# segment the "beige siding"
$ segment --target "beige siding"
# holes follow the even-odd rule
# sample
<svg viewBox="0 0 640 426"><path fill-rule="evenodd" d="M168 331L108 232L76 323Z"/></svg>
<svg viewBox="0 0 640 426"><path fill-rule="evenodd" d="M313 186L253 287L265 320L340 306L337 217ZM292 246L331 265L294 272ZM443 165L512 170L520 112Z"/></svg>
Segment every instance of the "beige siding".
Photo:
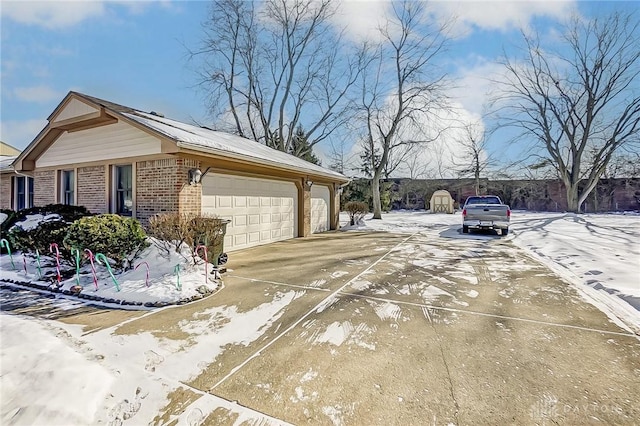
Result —
<svg viewBox="0 0 640 426"><path fill-rule="evenodd" d="M98 112L98 110L76 99L72 99L69 103L59 114L56 118L54 122L62 121L67 119L84 115L92 113Z"/></svg>
<svg viewBox="0 0 640 426"><path fill-rule="evenodd" d="M107 160L161 153L161 144L160 140L123 122L119 122L115 124L69 133L63 133L53 144L36 162L36 167L38 168Z"/></svg>

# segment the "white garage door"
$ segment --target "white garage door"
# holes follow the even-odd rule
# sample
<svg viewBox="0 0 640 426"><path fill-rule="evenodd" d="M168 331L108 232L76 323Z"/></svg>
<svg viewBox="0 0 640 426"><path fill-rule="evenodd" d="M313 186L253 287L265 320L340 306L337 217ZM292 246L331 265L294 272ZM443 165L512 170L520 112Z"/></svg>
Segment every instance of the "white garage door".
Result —
<svg viewBox="0 0 640 426"><path fill-rule="evenodd" d="M329 188L325 186L313 185L311 189L311 232L315 233L327 231L330 227L329 222L330 195Z"/></svg>
<svg viewBox="0 0 640 426"><path fill-rule="evenodd" d="M202 212L215 215L231 221L228 225L224 245L225 252L287 239L297 236L297 190L294 183L229 175L213 174L207 174L202 181Z"/></svg>

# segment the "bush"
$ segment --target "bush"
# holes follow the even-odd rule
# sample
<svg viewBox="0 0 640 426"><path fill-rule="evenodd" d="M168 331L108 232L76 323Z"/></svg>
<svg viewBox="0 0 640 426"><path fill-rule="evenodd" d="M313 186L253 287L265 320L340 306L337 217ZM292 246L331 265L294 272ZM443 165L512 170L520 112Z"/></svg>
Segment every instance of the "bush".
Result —
<svg viewBox="0 0 640 426"><path fill-rule="evenodd" d="M15 213L13 223L7 234L13 249L33 253L36 249L42 254L49 253L50 243L56 243L59 247L63 258L71 259L70 253L64 250L63 241L70 224L76 220L91 214L84 206L73 206L58 204L52 204L42 207L35 207L21 210ZM40 219L34 220L33 215L42 215Z"/></svg>
<svg viewBox="0 0 640 426"><path fill-rule="evenodd" d="M0 216L5 215L6 216L0 225L0 238L6 238L8 235L8 230L15 224L16 218L16 212L12 210L8 209L0 209ZM0 253L6 253L6 250L3 245L0 249Z"/></svg>
<svg viewBox="0 0 640 426"><path fill-rule="evenodd" d="M133 260L140 252L149 245L146 240L146 234L138 221L132 218L123 217L115 214L103 214L98 216L84 217L74 222L68 229L64 241L65 250L70 250L75 247L80 250L89 249L95 254L100 253L115 261L115 266L119 268L126 268L131 266Z"/></svg>
<svg viewBox="0 0 640 426"><path fill-rule="evenodd" d="M180 249L183 243L187 244L190 249L190 254L195 262L196 256L195 250L199 244L207 246L208 255L212 256L219 254L222 250L224 225L225 221L215 216L207 216L192 214L166 213L168 214L160 214L150 218L148 228L147 226L148 235L156 238L155 245L168 256L171 250L180 253Z"/></svg>
<svg viewBox="0 0 640 426"><path fill-rule="evenodd" d="M367 203L363 202L353 201L345 203L344 210L349 213L350 221L350 225L355 225L361 222L364 217L369 211L369 207Z"/></svg>

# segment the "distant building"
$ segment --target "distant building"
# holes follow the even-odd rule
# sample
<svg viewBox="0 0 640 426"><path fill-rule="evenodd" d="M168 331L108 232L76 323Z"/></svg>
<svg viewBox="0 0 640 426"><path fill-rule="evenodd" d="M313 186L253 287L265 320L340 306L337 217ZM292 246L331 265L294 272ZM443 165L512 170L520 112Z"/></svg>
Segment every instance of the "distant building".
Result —
<svg viewBox="0 0 640 426"><path fill-rule="evenodd" d="M4 157L7 156L15 157L19 155L21 151L12 146L1 141L0 142L0 156Z"/></svg>

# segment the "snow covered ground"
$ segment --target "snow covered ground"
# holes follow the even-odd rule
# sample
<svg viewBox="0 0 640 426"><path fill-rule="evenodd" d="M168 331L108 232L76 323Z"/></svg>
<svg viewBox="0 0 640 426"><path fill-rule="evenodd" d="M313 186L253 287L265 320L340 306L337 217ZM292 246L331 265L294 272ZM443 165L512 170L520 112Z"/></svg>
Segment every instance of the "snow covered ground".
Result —
<svg viewBox="0 0 640 426"><path fill-rule="evenodd" d="M234 311L235 307L217 308L200 320L180 325L191 337L190 347L169 349L177 356L165 362L160 361L163 346L171 342L158 342L148 333L132 336L112 336L112 328L84 336L80 328L46 320L2 314L0 318L1 337L0 358L1 423L62 425L101 424L117 425L140 410L139 418L152 419L154 407L162 406L168 392L175 388L187 370L198 370L197 360L205 354L211 360L228 344L249 344L260 337L269 318L277 318L282 307L298 296L296 291L280 293L273 301L248 312ZM584 215L514 212L512 233L506 238L547 265L583 292L586 298L608 313L614 313L629 324L640 326L640 215ZM159 261L151 247L143 258L151 264L151 287L146 287L144 267L118 279L122 290L117 292L106 274L100 276L98 291L128 294L136 301L174 298L177 290L172 272L173 263ZM383 220L367 220L350 230L379 230L400 233L409 233L446 226L440 236L446 238L496 239L502 237L486 234L462 235L459 231L460 215L431 215L424 212L395 212L383 215ZM7 255L1 257L2 277L27 278L36 274L33 263L27 263L27 272L21 271L23 257L14 254L15 270ZM204 271L201 265L184 275L181 291L192 291L204 282ZM230 319L228 324L212 333L202 333L211 328L207 318L220 315ZM207 393L201 403L237 410L237 406ZM238 421L251 421L253 412L239 411ZM86 274L82 283L90 292L93 285L91 275ZM142 352L146 361L142 368L132 363ZM199 419L185 418L177 424L198 424ZM117 353L108 343L119 338ZM100 362L110 358L110 371ZM71 285L76 281L72 276L66 284ZM340 216L344 224L347 216ZM253 420L265 418L257 415Z"/></svg>

